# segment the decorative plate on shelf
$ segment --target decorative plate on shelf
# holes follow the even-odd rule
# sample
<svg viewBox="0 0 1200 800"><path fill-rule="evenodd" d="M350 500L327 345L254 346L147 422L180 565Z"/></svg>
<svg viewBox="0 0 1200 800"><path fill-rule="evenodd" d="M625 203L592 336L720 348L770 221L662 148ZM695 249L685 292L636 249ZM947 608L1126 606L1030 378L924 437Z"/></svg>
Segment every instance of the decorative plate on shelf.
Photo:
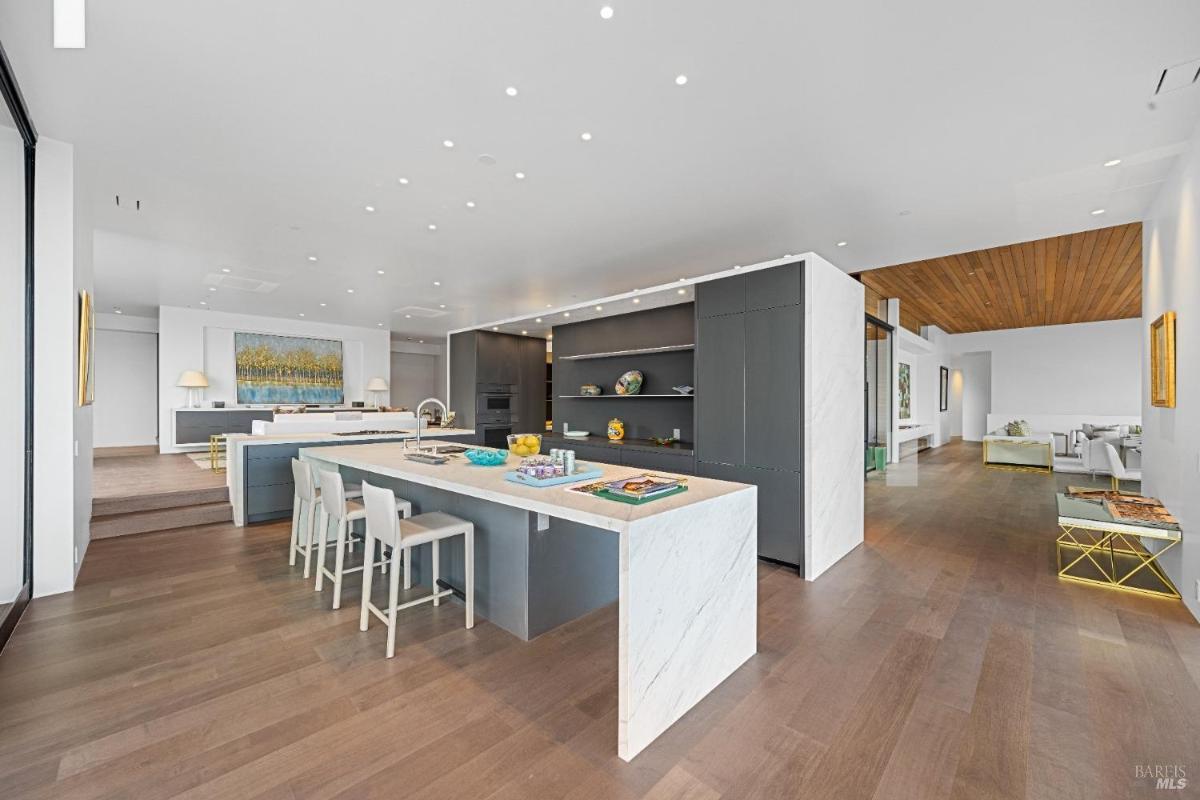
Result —
<svg viewBox="0 0 1200 800"><path fill-rule="evenodd" d="M567 437L576 438L584 438L590 435L590 432L587 431L572 430L566 431L563 435Z"/></svg>
<svg viewBox="0 0 1200 800"><path fill-rule="evenodd" d="M615 387L617 394L622 395L635 395L639 393L642 387L644 380L644 376L642 372L638 370L631 370L624 373L618 380Z"/></svg>

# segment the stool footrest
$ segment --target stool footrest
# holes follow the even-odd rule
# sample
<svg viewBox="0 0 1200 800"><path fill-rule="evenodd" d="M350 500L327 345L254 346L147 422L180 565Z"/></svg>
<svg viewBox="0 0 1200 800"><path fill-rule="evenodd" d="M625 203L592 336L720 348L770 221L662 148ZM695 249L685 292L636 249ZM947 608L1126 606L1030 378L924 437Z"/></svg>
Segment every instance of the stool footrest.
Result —
<svg viewBox="0 0 1200 800"><path fill-rule="evenodd" d="M445 590L440 592L436 592L426 596L400 604L395 607L396 612L418 605L455 594L453 590ZM387 610L379 608L372 603L368 602L367 607L375 616L385 623L388 623Z"/></svg>

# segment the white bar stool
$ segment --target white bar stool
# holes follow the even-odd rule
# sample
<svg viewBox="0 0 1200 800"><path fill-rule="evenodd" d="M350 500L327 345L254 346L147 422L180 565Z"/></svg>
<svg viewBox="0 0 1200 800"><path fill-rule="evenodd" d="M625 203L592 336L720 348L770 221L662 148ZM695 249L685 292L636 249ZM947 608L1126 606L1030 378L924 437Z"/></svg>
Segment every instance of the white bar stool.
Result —
<svg viewBox="0 0 1200 800"><path fill-rule="evenodd" d="M346 489L339 471L318 469L317 473L320 484L320 496L323 539L328 540L329 522L336 521L335 564L333 572L325 567L325 547L321 547L316 573L315 591L322 591L325 576L332 580L334 585L333 609L340 608L341 593L344 574L362 571L364 566L345 568L344 559L347 548L355 539L352 532L353 522L366 519L366 511L363 503L346 497ZM364 565L370 562L372 567L381 566L386 570L387 558L382 556L380 561L374 562L374 547L364 547ZM411 570L410 559L407 550L403 555L405 589L411 588ZM412 516L412 503L402 500L396 502L398 513L405 518Z"/></svg>
<svg viewBox="0 0 1200 800"><path fill-rule="evenodd" d="M395 649L396 616L398 611L426 602L439 606L441 598L454 594L452 590L438 591L439 565L439 544L441 540L460 535L464 537L465 627L469 629L474 626L474 572L473 523L442 512L422 513L407 519L399 519L394 492L363 482L366 513L366 553L373 553L374 541L392 546L392 571L390 576L388 608L384 611L370 602L373 570L363 570L360 630L368 630L369 614L373 613L388 625L386 657L393 658ZM398 582L397 561L401 551L432 542L432 594L398 605Z"/></svg>
<svg viewBox="0 0 1200 800"><path fill-rule="evenodd" d="M294 457L291 462L294 486L293 510L289 551L289 565L294 567L298 553L304 555L304 576L306 580L310 575L311 548L317 515L322 514L320 492L316 485L311 464ZM359 498L363 495L359 485L352 484L345 487L345 498Z"/></svg>

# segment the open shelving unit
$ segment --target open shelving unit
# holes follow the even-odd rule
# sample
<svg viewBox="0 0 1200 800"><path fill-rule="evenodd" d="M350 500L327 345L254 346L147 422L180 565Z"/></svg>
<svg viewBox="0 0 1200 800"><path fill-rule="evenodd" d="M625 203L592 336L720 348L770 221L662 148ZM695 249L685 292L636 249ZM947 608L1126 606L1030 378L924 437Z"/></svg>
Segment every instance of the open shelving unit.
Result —
<svg viewBox="0 0 1200 800"><path fill-rule="evenodd" d="M689 351L695 349L694 343L687 344L640 348L602 352L560 356L558 360L567 361L574 361L585 360L665 353Z"/></svg>
<svg viewBox="0 0 1200 800"><path fill-rule="evenodd" d="M586 395L558 395L559 399L626 399L649 398L665 398L694 399L695 394L686 394L672 393L670 394L645 394L623 395L618 394Z"/></svg>

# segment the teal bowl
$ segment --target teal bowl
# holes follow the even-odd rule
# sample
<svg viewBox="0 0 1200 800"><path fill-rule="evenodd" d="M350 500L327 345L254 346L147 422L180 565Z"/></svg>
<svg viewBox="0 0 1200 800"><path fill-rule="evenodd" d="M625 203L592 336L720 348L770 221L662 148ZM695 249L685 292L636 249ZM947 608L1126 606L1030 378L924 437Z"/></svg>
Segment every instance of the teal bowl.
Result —
<svg viewBox="0 0 1200 800"><path fill-rule="evenodd" d="M503 464L507 460L509 453L505 450L481 449L470 449L464 454L471 463L482 466L497 466Z"/></svg>

